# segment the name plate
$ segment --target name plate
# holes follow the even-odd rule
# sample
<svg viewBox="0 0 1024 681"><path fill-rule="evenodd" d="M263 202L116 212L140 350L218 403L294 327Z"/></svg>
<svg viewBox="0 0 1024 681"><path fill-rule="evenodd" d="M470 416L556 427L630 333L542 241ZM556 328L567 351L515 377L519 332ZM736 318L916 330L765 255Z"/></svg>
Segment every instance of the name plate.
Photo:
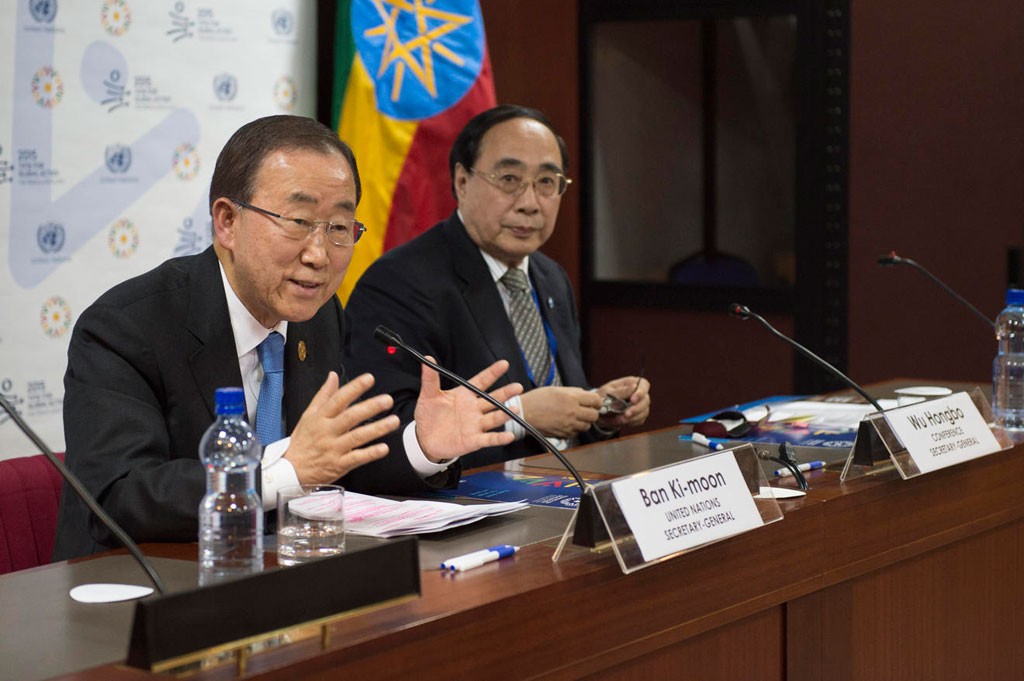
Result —
<svg viewBox="0 0 1024 681"><path fill-rule="evenodd" d="M968 393L962 392L946 397L895 409L884 413L885 420L903 445L921 473L931 472L998 451L1002 448Z"/></svg>
<svg viewBox="0 0 1024 681"><path fill-rule="evenodd" d="M764 524L732 451L724 451L719 453L655 470L612 483L611 488L623 516L635 538L644 560L649 561L745 532Z"/></svg>

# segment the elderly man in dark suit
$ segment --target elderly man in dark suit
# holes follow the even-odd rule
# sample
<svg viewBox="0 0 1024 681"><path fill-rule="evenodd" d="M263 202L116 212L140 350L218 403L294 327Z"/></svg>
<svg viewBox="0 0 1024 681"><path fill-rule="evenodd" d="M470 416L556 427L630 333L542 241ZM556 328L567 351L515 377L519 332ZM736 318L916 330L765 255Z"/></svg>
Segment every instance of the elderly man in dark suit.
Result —
<svg viewBox="0 0 1024 681"><path fill-rule="evenodd" d="M354 217L362 190L353 153L330 129L308 118L275 115L245 125L231 137L218 158L211 184L210 205L214 231L214 246L199 255L174 259L141 276L114 287L81 315L70 342L64 408L68 465L136 541L194 541L205 476L196 451L201 437L214 418L214 390L220 386L244 386L249 417L267 433L258 481L267 510L274 506L276 489L288 484L340 482L360 491L402 493L455 484L458 469L439 471L420 454L392 453L379 439L399 427L399 418L384 415L393 405L387 394L359 401L375 380L367 373L345 382L341 355L346 323L336 295L363 227ZM425 374L416 423L407 427L425 452L440 448L457 454L511 441L513 435L493 432L506 418L463 389L442 391L437 376ZM75 496L64 489L54 559L63 559L111 548L113 539ZM473 379L479 387L488 388L507 368L506 363L493 363ZM283 367L283 390L266 388L265 376ZM518 392L519 386L504 386L493 394L506 401Z"/></svg>
<svg viewBox="0 0 1024 681"><path fill-rule="evenodd" d="M410 357L387 355L371 335L378 324L387 326L409 343L457 373L470 376L500 358L510 361L508 380L521 382L527 391L510 401L533 426L563 446L609 436L621 427L644 424L650 408L649 382L629 375L590 390L582 367L579 328L571 285L562 267L538 251L554 230L561 197L569 184L566 145L543 113L526 107L500 106L478 115L462 130L451 151L449 164L458 211L412 241L383 255L361 277L346 308L353 325L345 362L377 376L377 389L394 396L396 414L407 423L417 407L420 371ZM467 467L516 458L539 451L539 445L523 439L514 424L506 424L518 441L473 453L463 459ZM423 452L441 471L453 454ZM415 439L392 437L392 447L417 448ZM603 409L606 395L615 397L612 414Z"/></svg>

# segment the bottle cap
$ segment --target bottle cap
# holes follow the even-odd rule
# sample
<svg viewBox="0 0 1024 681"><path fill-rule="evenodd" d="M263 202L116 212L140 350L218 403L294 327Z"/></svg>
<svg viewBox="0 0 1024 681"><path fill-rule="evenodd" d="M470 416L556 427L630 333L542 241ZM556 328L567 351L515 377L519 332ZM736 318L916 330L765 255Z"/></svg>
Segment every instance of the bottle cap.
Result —
<svg viewBox="0 0 1024 681"><path fill-rule="evenodd" d="M215 390L216 415L241 415L245 413L245 397L243 389L238 387L222 387Z"/></svg>

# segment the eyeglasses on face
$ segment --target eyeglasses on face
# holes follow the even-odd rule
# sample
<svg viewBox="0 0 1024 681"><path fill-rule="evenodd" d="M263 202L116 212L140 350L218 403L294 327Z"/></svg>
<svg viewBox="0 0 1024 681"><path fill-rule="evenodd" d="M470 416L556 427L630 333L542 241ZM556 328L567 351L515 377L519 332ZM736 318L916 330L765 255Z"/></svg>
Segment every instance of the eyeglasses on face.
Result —
<svg viewBox="0 0 1024 681"><path fill-rule="evenodd" d="M550 171L543 171L531 179L527 179L520 173L510 170L506 170L494 173L488 173L477 169L469 168L468 172L479 176L493 186L505 193L514 196L518 196L525 192L526 188L532 184L535 192L539 197L552 198L564 194L572 180L561 173Z"/></svg>
<svg viewBox="0 0 1024 681"><path fill-rule="evenodd" d="M301 218L287 217L236 199L230 200L240 207L251 210L281 221L277 223L286 237L295 240L303 240L314 234L319 227L323 226L326 237L334 245L344 247L350 247L357 243L367 229L360 221L353 220L342 222L309 220Z"/></svg>

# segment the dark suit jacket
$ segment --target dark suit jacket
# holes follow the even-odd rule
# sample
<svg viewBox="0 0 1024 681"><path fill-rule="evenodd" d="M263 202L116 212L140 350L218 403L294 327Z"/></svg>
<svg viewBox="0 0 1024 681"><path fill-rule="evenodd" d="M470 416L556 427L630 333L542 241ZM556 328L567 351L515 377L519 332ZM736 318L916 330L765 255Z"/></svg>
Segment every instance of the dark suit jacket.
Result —
<svg viewBox="0 0 1024 681"><path fill-rule="evenodd" d="M205 491L205 473L198 461L198 442L214 418L214 391L219 386L242 386L241 377L217 258L212 248L199 255L173 259L108 291L82 314L71 337L65 381L64 418L67 464L110 514L137 542L197 540L198 506ZM335 297L307 322L289 324L285 352L285 429L290 433L331 369L342 375L343 310ZM66 485L59 513L54 559L59 560L104 550L117 543ZM361 491L402 493L426 487L401 455L388 457L345 476L341 483ZM306 344L307 358L300 362L296 348L300 340Z"/></svg>
<svg viewBox="0 0 1024 681"><path fill-rule="evenodd" d="M383 255L361 277L345 309L352 326L344 360L352 373L368 371L376 376L376 390L389 393L395 398L395 410L404 424L412 420L420 385L420 366L404 352L389 356L372 334L377 325L385 325L425 355L431 355L442 365L467 379L502 357L510 362L510 370L498 385L519 381L527 391L533 387L497 287L480 252L455 214L410 242ZM563 269L552 259L538 252L530 256L529 274L540 301L543 314L557 341L557 363L564 386L587 387L580 354L580 334L572 287ZM462 458L467 468L541 452L540 445L528 437L503 448L489 448ZM397 438L389 439L392 451L401 446Z"/></svg>

